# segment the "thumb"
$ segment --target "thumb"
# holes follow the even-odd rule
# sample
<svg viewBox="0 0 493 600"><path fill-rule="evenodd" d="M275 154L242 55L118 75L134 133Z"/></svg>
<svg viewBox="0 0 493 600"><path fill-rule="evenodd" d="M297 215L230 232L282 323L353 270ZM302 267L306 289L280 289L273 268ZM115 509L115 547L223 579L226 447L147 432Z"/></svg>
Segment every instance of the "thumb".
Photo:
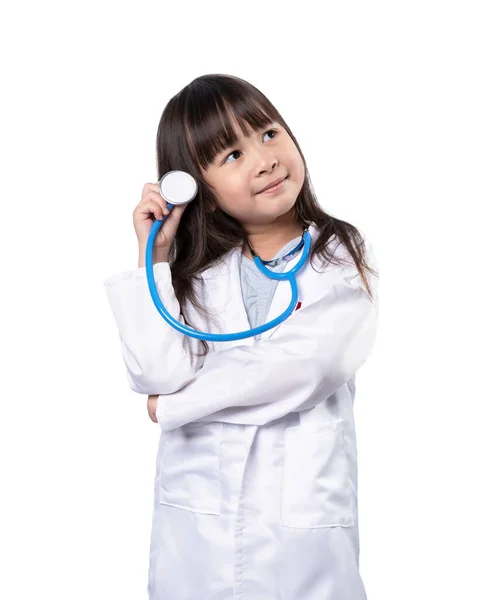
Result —
<svg viewBox="0 0 493 600"><path fill-rule="evenodd" d="M173 207L166 220L170 222L170 229L175 233L177 229L182 216L185 209L186 209L187 205L177 206Z"/></svg>

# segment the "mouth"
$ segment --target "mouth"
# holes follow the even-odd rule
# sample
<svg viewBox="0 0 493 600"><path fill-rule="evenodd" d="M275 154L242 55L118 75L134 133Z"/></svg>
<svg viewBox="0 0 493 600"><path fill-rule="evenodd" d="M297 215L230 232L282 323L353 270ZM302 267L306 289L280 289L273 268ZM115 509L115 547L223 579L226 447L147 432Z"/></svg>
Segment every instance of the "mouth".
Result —
<svg viewBox="0 0 493 600"><path fill-rule="evenodd" d="M284 187L284 183L287 178L287 175L286 177L280 178L271 183L269 186L257 192L257 194L268 193L273 193L283 188Z"/></svg>

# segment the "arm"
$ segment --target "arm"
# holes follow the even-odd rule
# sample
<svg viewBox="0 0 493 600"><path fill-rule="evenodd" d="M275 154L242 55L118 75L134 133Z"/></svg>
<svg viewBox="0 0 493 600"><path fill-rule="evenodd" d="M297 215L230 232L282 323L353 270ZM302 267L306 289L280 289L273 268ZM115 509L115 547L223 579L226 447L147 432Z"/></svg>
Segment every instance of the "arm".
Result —
<svg viewBox="0 0 493 600"><path fill-rule="evenodd" d="M149 292L145 267L119 273L105 279L104 284L109 303L118 328L124 361L127 369L127 378L132 390L141 394L172 393L182 387L191 380L204 360L191 354L199 352L197 340L184 335L168 325L156 309ZM166 308L175 319L184 322L172 284L169 262L156 262L153 267L157 290Z"/></svg>
<svg viewBox="0 0 493 600"><path fill-rule="evenodd" d="M257 341L253 346L238 346L207 356L201 370L180 390L168 395L159 394L156 415L162 429L171 430L193 421L220 421L229 423L261 425L293 412L311 408L327 399L352 376L366 360L374 344L376 334L378 309L376 283L372 288L374 299L370 298L359 277L353 273L330 280L327 291L314 302L291 315L270 339Z"/></svg>

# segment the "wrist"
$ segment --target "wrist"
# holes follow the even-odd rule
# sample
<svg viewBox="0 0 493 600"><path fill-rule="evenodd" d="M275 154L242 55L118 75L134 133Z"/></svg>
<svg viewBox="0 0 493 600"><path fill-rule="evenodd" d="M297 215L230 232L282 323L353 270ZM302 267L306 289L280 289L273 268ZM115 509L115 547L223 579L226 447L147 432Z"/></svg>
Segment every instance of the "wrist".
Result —
<svg viewBox="0 0 493 600"><path fill-rule="evenodd" d="M168 260L169 254L167 250L161 249L155 249L153 254L153 258L155 262L168 262Z"/></svg>
<svg viewBox="0 0 493 600"><path fill-rule="evenodd" d="M153 248L153 264L156 264L158 262L168 262L169 258L169 253L167 249L161 248ZM138 267L145 267L146 255L146 247L139 244L139 252Z"/></svg>

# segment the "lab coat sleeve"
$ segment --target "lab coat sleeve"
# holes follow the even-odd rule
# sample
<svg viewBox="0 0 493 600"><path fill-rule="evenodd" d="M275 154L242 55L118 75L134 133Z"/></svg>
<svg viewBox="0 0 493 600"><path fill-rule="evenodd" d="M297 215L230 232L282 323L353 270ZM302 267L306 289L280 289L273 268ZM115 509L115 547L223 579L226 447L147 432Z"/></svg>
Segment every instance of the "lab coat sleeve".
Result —
<svg viewBox="0 0 493 600"><path fill-rule="evenodd" d="M196 340L184 335L168 325L154 305L148 287L145 266L137 269L121 272L105 279L103 283L118 330L129 384L133 391L143 394L171 393L181 388L190 381L204 360L193 355L200 351ZM169 262L158 262L153 265L154 277L159 295L164 305L174 318L184 323L179 304L173 289Z"/></svg>
<svg viewBox="0 0 493 600"><path fill-rule="evenodd" d="M310 409L328 398L353 376L366 360L376 340L378 302L376 278L371 279L372 299L364 287L358 272L354 266L355 271L345 270L341 276L329 281L327 288L318 298L289 317L270 338L257 341L253 346L242 345L207 355L202 368L182 389L171 394L160 394L157 403L157 418L163 430L171 430L193 421L206 422L217 421L239 424L262 425L290 413Z"/></svg>

